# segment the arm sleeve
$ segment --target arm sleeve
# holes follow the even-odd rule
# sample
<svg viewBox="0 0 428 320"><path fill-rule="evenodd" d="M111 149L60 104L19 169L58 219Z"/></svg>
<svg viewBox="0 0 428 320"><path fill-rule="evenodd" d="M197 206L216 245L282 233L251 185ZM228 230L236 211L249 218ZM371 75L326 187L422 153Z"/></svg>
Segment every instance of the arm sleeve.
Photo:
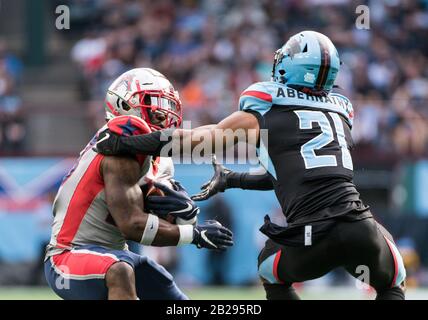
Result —
<svg viewBox="0 0 428 320"><path fill-rule="evenodd" d="M273 190L273 184L272 180L270 176L267 172L263 174L252 174L247 172L243 173L234 172L230 172L227 176L227 188L238 188L252 190L259 190L264 191Z"/></svg>
<svg viewBox="0 0 428 320"><path fill-rule="evenodd" d="M172 141L173 131L176 129L167 129L146 134L124 137L126 136L121 136L119 140L119 148L121 152L128 154L142 154L155 156L172 157L172 148L168 148L168 144Z"/></svg>

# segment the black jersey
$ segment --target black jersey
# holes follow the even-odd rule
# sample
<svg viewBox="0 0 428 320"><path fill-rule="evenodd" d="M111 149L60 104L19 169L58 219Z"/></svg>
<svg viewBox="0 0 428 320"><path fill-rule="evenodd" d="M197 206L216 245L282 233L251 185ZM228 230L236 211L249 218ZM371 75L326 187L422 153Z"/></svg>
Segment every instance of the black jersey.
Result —
<svg viewBox="0 0 428 320"><path fill-rule="evenodd" d="M252 85L242 93L240 100L240 110L253 113L258 119L260 127L260 143L258 147L258 154L260 162L270 174L277 197L288 222L297 224L320 220L343 214L355 209L364 211L366 209L359 199L359 195L353 183L353 166L350 151L353 145L351 134L353 115L352 105L346 97L333 93L323 97L309 95L275 82L260 82Z"/></svg>

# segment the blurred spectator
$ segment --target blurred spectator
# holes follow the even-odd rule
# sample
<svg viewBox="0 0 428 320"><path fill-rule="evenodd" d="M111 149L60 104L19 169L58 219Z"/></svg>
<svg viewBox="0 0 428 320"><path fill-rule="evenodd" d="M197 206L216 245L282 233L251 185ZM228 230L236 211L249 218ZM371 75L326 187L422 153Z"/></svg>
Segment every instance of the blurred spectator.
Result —
<svg viewBox="0 0 428 320"><path fill-rule="evenodd" d="M22 150L26 131L24 117L22 110L21 101L17 94L18 89L17 89L21 75L22 65L19 59L9 52L5 42L0 39L0 148L4 153L18 152Z"/></svg>
<svg viewBox="0 0 428 320"><path fill-rule="evenodd" d="M401 238L397 241L398 248L403 258L403 262L405 266L406 270L406 286L409 288L420 286L419 279L421 268L420 258L418 253L415 247L414 241L410 238L405 237Z"/></svg>

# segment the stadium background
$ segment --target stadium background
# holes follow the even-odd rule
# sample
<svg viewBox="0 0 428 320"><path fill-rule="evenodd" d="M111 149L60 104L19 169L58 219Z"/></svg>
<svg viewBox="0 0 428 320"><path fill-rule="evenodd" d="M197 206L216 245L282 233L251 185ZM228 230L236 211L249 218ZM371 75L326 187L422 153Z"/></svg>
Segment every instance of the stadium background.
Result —
<svg viewBox="0 0 428 320"><path fill-rule="evenodd" d="M357 146L354 152L355 180L365 202L372 207L375 216L394 234L407 266L410 298L428 298L428 221L428 62L427 58L428 0L411 0L350 1L346 0L253 1L249 0L183 1L84 0L66 1L2 0L0 4L0 299L41 299L54 297L45 286L41 266L44 245L49 238L51 217L50 204L62 177L72 165L79 152L104 121L102 101L106 88L119 74L133 67L152 67L164 73L180 92L184 108L184 119L192 121L192 126L213 123L235 110L240 92L254 81L269 80L273 53L291 35L301 30L312 29L327 34L336 45L344 63L337 82L354 103L356 121L353 132ZM258 229L265 214L281 216L273 193L232 190L203 204L203 217L216 217L233 228L237 244L225 255L217 255L193 248L143 249L144 253L156 258L170 270L192 298L203 299L231 298L238 299L263 298L263 293L257 285L256 258L264 240ZM298 286L306 298L368 298L371 292L355 289L355 281L338 270L319 280ZM200 185L212 176L211 166L177 165L177 178L194 194ZM55 27L57 6L64 4L71 10L70 29L59 30ZM355 8L362 3L370 8L370 29L357 29ZM230 166L238 170L247 170L248 166Z"/></svg>

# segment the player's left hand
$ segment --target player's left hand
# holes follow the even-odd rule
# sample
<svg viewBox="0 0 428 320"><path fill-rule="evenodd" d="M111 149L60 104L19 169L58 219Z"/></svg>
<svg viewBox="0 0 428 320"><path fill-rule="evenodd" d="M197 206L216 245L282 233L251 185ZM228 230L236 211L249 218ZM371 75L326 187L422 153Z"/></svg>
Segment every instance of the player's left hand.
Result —
<svg viewBox="0 0 428 320"><path fill-rule="evenodd" d="M117 155L124 154L124 153L120 148L120 136L117 134L112 132L110 129L106 128L105 130L100 132L97 138L97 142L93 148L94 151L101 154L109 156L113 155Z"/></svg>
<svg viewBox="0 0 428 320"><path fill-rule="evenodd" d="M233 233L227 228L221 225L221 223L215 220L207 220L203 224L195 226L193 230L193 239L192 243L196 245L198 249L203 248L215 250L225 251L228 247L233 246Z"/></svg>
<svg viewBox="0 0 428 320"><path fill-rule="evenodd" d="M211 180L202 185L200 193L191 196L191 199L195 201L201 201L206 200L213 196L219 192L224 192L227 188L227 175L232 171L226 168L222 165L217 162L215 154L212 158L212 163L214 170L214 175Z"/></svg>
<svg viewBox="0 0 428 320"><path fill-rule="evenodd" d="M177 219L181 219L187 221L193 220L198 214L200 210L198 206L191 199L187 192L179 182L171 180L171 183L175 189L172 189L166 185L158 182L154 182L154 186L164 192L164 196L148 196L145 203L145 208L157 215L162 216L171 215Z"/></svg>

